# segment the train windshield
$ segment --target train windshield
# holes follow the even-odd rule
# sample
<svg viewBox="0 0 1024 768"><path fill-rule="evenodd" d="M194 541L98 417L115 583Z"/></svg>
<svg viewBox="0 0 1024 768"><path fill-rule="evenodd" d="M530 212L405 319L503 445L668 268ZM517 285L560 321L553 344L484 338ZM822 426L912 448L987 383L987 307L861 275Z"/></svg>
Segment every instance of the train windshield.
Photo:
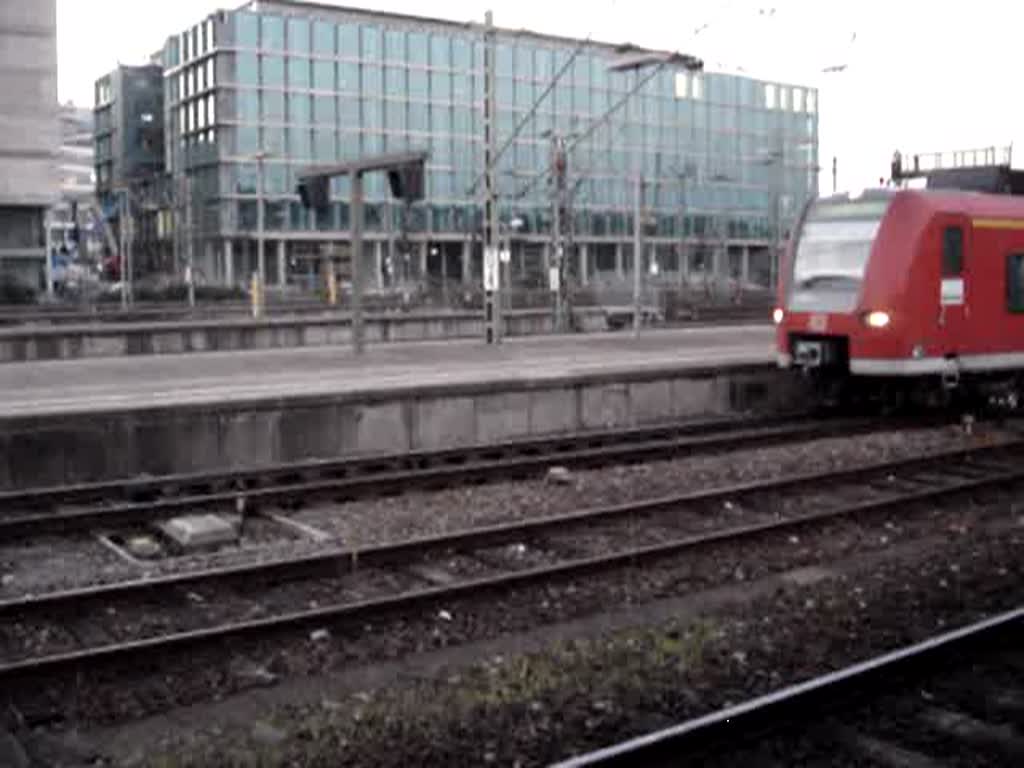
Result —
<svg viewBox="0 0 1024 768"><path fill-rule="evenodd" d="M872 246L889 202L886 198L860 201L817 201L808 213L798 239L793 267L789 308L798 311L815 311L850 312L855 308L858 294Z"/></svg>

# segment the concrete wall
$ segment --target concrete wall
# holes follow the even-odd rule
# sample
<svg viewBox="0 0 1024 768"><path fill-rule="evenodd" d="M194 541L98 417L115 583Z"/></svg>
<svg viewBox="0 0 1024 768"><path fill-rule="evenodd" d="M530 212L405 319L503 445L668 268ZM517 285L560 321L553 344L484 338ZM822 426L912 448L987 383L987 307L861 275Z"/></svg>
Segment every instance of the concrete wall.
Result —
<svg viewBox="0 0 1024 768"><path fill-rule="evenodd" d="M752 409L772 409L788 403L793 394L777 369L769 365L718 369L670 368L614 375L603 374L534 381L517 380L363 392L336 396L46 417L23 417L0 420L0 488L44 486L138 476L202 471L363 454L453 447L590 429L649 424Z"/></svg>
<svg viewBox="0 0 1024 768"><path fill-rule="evenodd" d="M212 351L253 350L346 344L352 342L348 317L335 317L271 319L256 321L223 320L217 321L46 327L0 330L0 362L104 357L149 354L168 354ZM403 314L366 317L366 340L370 343L483 337L483 321L479 312L454 314ZM554 329L552 313L547 311L518 311L505 316L508 335L517 336L551 333ZM606 328L605 315L600 310L577 312L579 328L585 332Z"/></svg>

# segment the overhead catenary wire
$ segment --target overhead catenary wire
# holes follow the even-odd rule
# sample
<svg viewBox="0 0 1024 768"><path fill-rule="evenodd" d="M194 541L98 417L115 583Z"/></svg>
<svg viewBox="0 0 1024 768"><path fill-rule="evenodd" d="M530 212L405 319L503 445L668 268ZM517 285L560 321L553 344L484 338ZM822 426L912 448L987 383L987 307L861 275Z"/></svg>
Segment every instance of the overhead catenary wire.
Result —
<svg viewBox="0 0 1024 768"><path fill-rule="evenodd" d="M548 84L544 91L536 98L532 106L516 126L510 135L497 150L491 164L496 165L504 154L535 116L540 107L591 40L593 33L589 33L586 38L580 40L570 56ZM487 168L474 179L467 191L467 196L474 195L479 185L486 177Z"/></svg>
<svg viewBox="0 0 1024 768"><path fill-rule="evenodd" d="M668 62L664 61L651 68L649 73L641 79L614 104L597 119L591 122L590 126L584 131L576 136L566 149L566 155L570 154L579 144L590 138L597 129L605 125L617 111L623 107L628 101L634 95L657 76L666 66ZM554 171L554 164L550 163L542 170L537 172L530 181L516 193L515 198L522 199L533 189L540 180L545 179Z"/></svg>

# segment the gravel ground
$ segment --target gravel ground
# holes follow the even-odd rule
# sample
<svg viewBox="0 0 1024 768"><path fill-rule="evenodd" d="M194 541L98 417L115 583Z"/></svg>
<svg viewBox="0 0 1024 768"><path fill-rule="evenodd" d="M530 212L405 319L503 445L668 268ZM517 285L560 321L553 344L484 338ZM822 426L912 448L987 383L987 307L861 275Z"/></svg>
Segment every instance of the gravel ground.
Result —
<svg viewBox="0 0 1024 768"><path fill-rule="evenodd" d="M543 480L504 482L432 492L416 491L392 497L359 500L338 505L322 505L291 513L296 519L332 534L348 546L359 547L400 539L559 513L579 508L607 505L794 473L822 471L911 456L927 451L950 450L994 437L995 430L968 439L959 428L939 428L817 440L800 444L769 447L720 455L619 466L572 473L572 485L559 485Z"/></svg>
<svg viewBox="0 0 1024 768"><path fill-rule="evenodd" d="M540 539L464 554L439 553L405 560L396 572L369 567L337 577L305 578L283 582L250 579L243 584L196 584L180 589L161 590L157 600L128 597L105 602L102 613L87 611L11 618L0 631L0 658L8 661L48 653L66 652L74 647L69 638L79 637L82 644L121 642L339 604L383 597L426 586L442 585L579 558L588 558L746 525L776 522L783 509L789 517L840 505L843 499L861 502L886 490L866 492L863 480L832 485L827 502L793 488L769 503L762 497L741 497L734 501L707 503L550 532ZM855 522L838 522L833 527L849 530L849 536L836 536L830 547L849 541L849 547L863 547L869 544ZM246 527L246 538L266 539L277 527L264 522ZM785 547L784 557L822 558L820 552ZM904 532L890 520L878 535L886 542ZM735 573L744 573L742 550L757 547L757 543L736 545L741 551ZM699 552L688 554L691 570L709 556ZM707 578L720 580L728 576L716 571ZM927 515L922 518L927 526L934 521Z"/></svg>
<svg viewBox="0 0 1024 768"><path fill-rule="evenodd" d="M955 428L928 429L819 440L801 444L768 447L722 455L612 467L573 473L571 485L558 485L542 480L505 482L430 492L417 491L397 496L363 500L337 505L318 505L286 514L299 522L327 533L331 538L324 542L296 537L295 532L275 525L276 534L211 553L199 553L149 562L142 567L121 559L97 542L84 537L48 539L0 547L0 599L151 576L298 556L340 546L356 548L408 538L567 512L574 509L619 503L796 472L820 471L953 448L997 436L997 431L982 426L973 440Z"/></svg>
<svg viewBox="0 0 1024 768"><path fill-rule="evenodd" d="M977 528L952 540L935 539L908 556L864 564L839 578L803 587L792 586L769 597L747 601L707 614L556 645L541 653L493 657L469 667L455 668L428 680L403 679L397 686L357 692L343 690L313 707L284 707L234 728L190 735L186 741L148 745L147 766L278 766L538 765L670 724L915 641L942 630L1018 604L1024 593L1024 532Z"/></svg>
<svg viewBox="0 0 1024 768"><path fill-rule="evenodd" d="M64 682L32 691L31 711L65 713L74 721L124 720L178 704L215 699L271 679L318 676L325 672L531 630L537 626L600 613L615 607L640 604L659 598L687 595L718 585L742 585L756 578L798 567L827 564L855 552L882 552L902 543L917 541L941 531L955 541L985 528L999 527L1016 535L1020 524L1005 498L984 509L965 502L940 511L924 505L862 521L848 521L739 544L731 543L664 559L660 563L502 594L496 601L480 596L445 605L335 628L321 636L296 637L294 632L218 649L203 649L186 659L168 660L155 680L151 670L142 670L142 677L121 668L109 679L103 670L95 670L95 678L70 687ZM309 600L311 594L304 589L293 598L285 592L281 602L297 609L300 599ZM352 599L359 595L337 594L327 586L316 599ZM205 603L195 614L219 613L223 608ZM262 614L265 595L252 602L254 616ZM111 701L110 682L117 684L118 697Z"/></svg>

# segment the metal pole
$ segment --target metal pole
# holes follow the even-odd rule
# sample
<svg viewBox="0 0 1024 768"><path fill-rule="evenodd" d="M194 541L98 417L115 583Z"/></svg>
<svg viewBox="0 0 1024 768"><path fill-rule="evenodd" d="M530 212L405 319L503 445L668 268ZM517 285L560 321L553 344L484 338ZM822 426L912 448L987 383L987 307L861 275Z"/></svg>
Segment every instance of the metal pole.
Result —
<svg viewBox="0 0 1024 768"><path fill-rule="evenodd" d="M562 168L560 164L560 153L559 138L557 134L552 133L552 162L555 168L553 195L552 254L552 259L548 265L549 273L549 284L552 269L561 277L562 241L561 200L562 176ZM555 297L555 329L560 332L563 330L562 323L562 287L560 283L556 286Z"/></svg>
<svg viewBox="0 0 1024 768"><path fill-rule="evenodd" d="M680 197L679 236L679 248L677 264L678 280L681 290L684 286L688 291L689 285L689 268L688 255L686 249L686 236L685 232L686 216L686 187L687 177L685 171L680 180L681 190Z"/></svg>
<svg viewBox="0 0 1024 768"><path fill-rule="evenodd" d="M191 309L195 307L194 264L194 234L195 230L193 217L194 215L192 195L192 177L185 176L185 182L186 204L188 220L188 233L187 250L186 279L188 294L188 303Z"/></svg>
<svg viewBox="0 0 1024 768"><path fill-rule="evenodd" d="M772 242L772 251L770 261L770 274L769 289L775 290L777 279L778 263L781 240L781 214L780 210L781 200L781 195L778 188L775 193L775 197L773 211L773 218L774 222Z"/></svg>
<svg viewBox="0 0 1024 768"><path fill-rule="evenodd" d="M52 256L53 244L52 223L51 210L47 209L44 213L44 239L45 255L44 268L45 292L48 299L52 299L54 294L53 261ZM76 222L72 219L71 224L72 227L76 226Z"/></svg>
<svg viewBox="0 0 1024 768"><path fill-rule="evenodd" d="M133 285L134 279L133 243L134 237L134 221L131 211L131 203L129 194L126 192L127 223L128 227L126 243L127 281L126 283L128 304L134 304L134 297Z"/></svg>
<svg viewBox="0 0 1024 768"><path fill-rule="evenodd" d="M643 245L641 220L643 205L643 179L642 174L638 172L636 178L634 221L633 296L633 330L635 336L639 336L641 325L641 301L642 279L641 275L642 265L642 251Z"/></svg>
<svg viewBox="0 0 1024 768"><path fill-rule="evenodd" d="M359 356L364 350L364 334L362 304L362 252L364 195L362 173L352 173L350 209L351 213L351 228L352 326L353 353Z"/></svg>
<svg viewBox="0 0 1024 768"><path fill-rule="evenodd" d="M264 232L264 197L265 193L264 184L264 154L260 153L257 157L258 162L257 229L257 261L258 289L261 295L261 299L259 303L260 313L262 313L262 298L265 293L266 275Z"/></svg>
<svg viewBox="0 0 1024 768"><path fill-rule="evenodd" d="M486 34L485 47L485 165L486 181L485 186L484 259L493 258L499 243L499 225L497 201L497 127L496 68L497 38L491 10L485 13ZM503 331L500 276L500 260L496 270L499 276L497 291L485 291L485 342L500 344Z"/></svg>
<svg viewBox="0 0 1024 768"><path fill-rule="evenodd" d="M128 305L127 272L127 194L126 190L121 190L120 199L121 203L120 240L120 252L119 257L121 285L121 305L122 309L126 309Z"/></svg>
<svg viewBox="0 0 1024 768"><path fill-rule="evenodd" d="M832 190L833 194L837 194L837 158L835 155L832 160Z"/></svg>

